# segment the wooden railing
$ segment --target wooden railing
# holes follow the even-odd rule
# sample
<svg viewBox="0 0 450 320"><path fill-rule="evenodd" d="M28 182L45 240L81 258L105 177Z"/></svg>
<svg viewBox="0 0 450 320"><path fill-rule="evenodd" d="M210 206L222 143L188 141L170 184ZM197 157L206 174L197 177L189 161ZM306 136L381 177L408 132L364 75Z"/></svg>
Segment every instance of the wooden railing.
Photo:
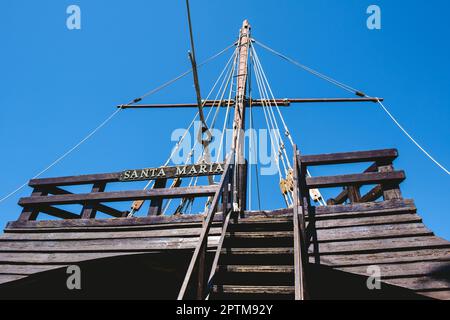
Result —
<svg viewBox="0 0 450 320"><path fill-rule="evenodd" d="M308 255L306 243L305 220L305 213L308 212L309 196L304 187L305 183L304 176L302 169L298 162L298 153L297 146L294 146L294 169L293 178L294 182L293 199L293 221L294 243L294 270L295 300L305 300L307 297L307 293L305 279L305 270L308 260Z"/></svg>
<svg viewBox="0 0 450 320"><path fill-rule="evenodd" d="M211 284L217 267L220 254L225 237L228 224L231 216L234 193L233 190L233 181L235 169L234 160L235 156L233 151L228 157L221 180L205 218L198 242L189 265L177 299L181 300L186 298L188 289L190 284L196 284L195 289L195 299L200 300L206 298L209 293L208 290ZM223 219L221 236L217 248L208 279L206 278L206 256L209 232L219 207L220 202L222 202ZM197 282L193 283L194 279Z"/></svg>
<svg viewBox="0 0 450 320"><path fill-rule="evenodd" d="M127 216L129 212L120 210L103 203L145 200L151 200L148 216L161 213L162 199L209 197L215 195L218 189L217 185L189 187L164 188L159 184L160 180L156 180L155 187L147 190L113 191L109 192L105 191L108 183L119 182L120 172L115 173L97 174L56 178L34 179L29 182L29 186L34 189L30 197L21 198L18 203L24 208L18 221L32 221L37 219L40 213L44 213L57 218L66 219L91 219L96 218L97 212L101 212L107 215L115 218ZM90 193L74 193L62 188L68 186L78 186L81 185L87 185L91 187ZM81 205L81 212L77 213L57 207L63 205L73 205L76 204Z"/></svg>
<svg viewBox="0 0 450 320"><path fill-rule="evenodd" d="M343 187L343 191L334 198L327 200L328 205L342 204L348 200L350 203L369 202L375 201L381 197L385 200L400 199L401 195L399 184L405 179L405 175L404 171L395 171L392 162L398 157L398 153L396 149L379 150L358 152L327 154L307 156L298 156L299 165L306 171L307 167L316 166L368 162L372 162L369 168L361 173L332 176L312 177L305 177L305 186L306 190L317 188L324 188ZM361 197L360 188L365 185L371 185L376 184L373 188Z"/></svg>

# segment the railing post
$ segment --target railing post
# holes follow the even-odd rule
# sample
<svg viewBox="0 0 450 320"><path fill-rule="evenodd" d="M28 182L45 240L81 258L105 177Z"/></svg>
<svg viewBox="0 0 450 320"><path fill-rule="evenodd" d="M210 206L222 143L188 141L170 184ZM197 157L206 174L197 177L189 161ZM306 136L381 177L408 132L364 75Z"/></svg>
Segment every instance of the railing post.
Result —
<svg viewBox="0 0 450 320"><path fill-rule="evenodd" d="M25 207L20 215L18 220L21 221L31 221L36 220L40 211L39 208L35 207ZM33 191L30 197L42 196L46 196L50 192L41 190L39 187L37 187L33 189Z"/></svg>
<svg viewBox="0 0 450 320"><path fill-rule="evenodd" d="M307 297L305 279L305 272L304 268L308 260L308 254L305 243L305 219L304 215L306 211L308 201L305 197L310 194L306 188L306 184L304 172L301 168L302 166L299 160L299 153L296 146L294 146L294 171L293 178L294 182L293 203L293 215L294 237L294 271L295 293L295 300L305 300Z"/></svg>
<svg viewBox="0 0 450 320"><path fill-rule="evenodd" d="M150 202L150 206L148 212L148 216L155 215L160 215L161 213L163 201L162 197L157 199L152 199ZM154 189L165 188L167 183L167 179L157 179L154 184Z"/></svg>
<svg viewBox="0 0 450 320"><path fill-rule="evenodd" d="M382 185L383 193L383 197L385 201L387 200L398 199L402 199L402 195L399 186L399 184L391 183L384 183L380 185ZM394 168L391 160L387 162L378 162L377 164L378 168L378 172L394 172Z"/></svg>
<svg viewBox="0 0 450 320"><path fill-rule="evenodd" d="M351 203L356 203L360 202L361 196L360 191L360 187L356 185L351 185L347 187L348 197Z"/></svg>
<svg viewBox="0 0 450 320"><path fill-rule="evenodd" d="M97 211L97 204L93 203L84 206L81 215L81 219L91 219L95 218ZM106 183L94 183L93 187L91 191L92 193L97 192L101 192L105 191Z"/></svg>

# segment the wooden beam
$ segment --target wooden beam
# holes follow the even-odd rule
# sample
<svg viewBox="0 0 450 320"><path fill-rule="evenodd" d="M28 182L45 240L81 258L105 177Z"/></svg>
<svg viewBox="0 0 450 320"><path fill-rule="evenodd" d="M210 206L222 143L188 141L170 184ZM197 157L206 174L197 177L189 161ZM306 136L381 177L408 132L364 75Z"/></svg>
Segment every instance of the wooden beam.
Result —
<svg viewBox="0 0 450 320"><path fill-rule="evenodd" d="M152 199L150 203L150 208L149 206L148 214L149 216L154 215L160 215L162 210L163 200L162 198L158 198L156 199ZM153 188L154 189L161 189L165 188L167 183L167 179L159 179L155 181Z"/></svg>
<svg viewBox="0 0 450 320"><path fill-rule="evenodd" d="M172 189L155 189L131 191L106 192L100 193L74 194L47 196L41 196L21 198L19 201L19 205L24 206L42 205L49 204L54 205L71 204L91 202L111 202L137 200L141 200L157 198L170 198L193 197L205 197L214 195L217 190L217 186L198 186L196 187L188 187Z"/></svg>
<svg viewBox="0 0 450 320"><path fill-rule="evenodd" d="M118 182L121 172L114 172L116 173L94 174L74 176L69 176L52 178L48 178L34 179L30 180L28 185L31 187L40 186L62 186L77 185L98 183L105 182L103 183L114 182Z"/></svg>
<svg viewBox="0 0 450 320"><path fill-rule="evenodd" d="M90 219L95 218L97 210L97 208L96 210L98 204L94 203L90 203L83 206L81 217L83 219ZM93 193L104 192L106 185L105 183L95 183L91 191L91 193Z"/></svg>
<svg viewBox="0 0 450 320"><path fill-rule="evenodd" d="M96 210L100 212L104 213L117 218L121 217L125 217L130 212L126 211L121 211L111 207L98 203L96 207ZM73 194L73 193L58 187L48 187L47 190L48 190L50 194L57 195ZM81 201L79 204L83 204Z"/></svg>
<svg viewBox="0 0 450 320"><path fill-rule="evenodd" d="M276 103L278 107L288 107L292 103L338 103L347 102L351 103L364 102L378 102L377 98L288 98L284 99L279 99L271 100L272 103ZM171 104L146 104L124 105L120 105L116 108L129 109L160 109L183 108L198 108L198 104L194 103L175 103ZM227 107L229 103L232 105L236 104L234 99L230 101L226 100L207 100L202 102L204 108L211 107ZM261 107L266 104L266 100L256 99L251 99L252 107ZM379 98L379 101L384 101L384 98Z"/></svg>
<svg viewBox="0 0 450 320"><path fill-rule="evenodd" d="M335 153L331 154L309 155L305 156L301 156L301 161L302 165L309 166L327 165L334 164L341 164L361 162L366 162L388 160L393 160L398 157L398 151L395 149L385 149L383 150L361 151L357 152Z"/></svg>
<svg viewBox="0 0 450 320"><path fill-rule="evenodd" d="M333 176L313 177L307 177L306 179L307 187L311 189L316 188L328 188L341 186L348 185L359 185L368 184L389 183L399 183L405 179L405 175L404 171L392 171L394 172L365 173Z"/></svg>

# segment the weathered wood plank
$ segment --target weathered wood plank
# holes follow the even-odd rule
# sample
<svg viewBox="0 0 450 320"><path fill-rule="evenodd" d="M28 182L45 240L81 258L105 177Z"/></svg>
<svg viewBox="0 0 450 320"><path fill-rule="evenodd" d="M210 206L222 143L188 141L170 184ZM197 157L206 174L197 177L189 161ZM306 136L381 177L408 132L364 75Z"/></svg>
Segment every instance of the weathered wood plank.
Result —
<svg viewBox="0 0 450 320"><path fill-rule="evenodd" d="M306 180L307 187L311 189L318 188L329 188L355 184L361 185L364 184L377 184L382 182L385 183L399 183L403 181L406 177L404 171L395 171L391 172L375 172L354 174L340 175L334 176L312 177L307 177Z"/></svg>
<svg viewBox="0 0 450 320"><path fill-rule="evenodd" d="M320 260L322 264L332 266L336 268L345 267L364 265L371 265L376 264L376 265L396 263L433 261L450 261L450 249L446 248L436 249L430 249L425 248L421 249L414 249L402 251L390 252L359 253L346 254L324 255L321 256ZM310 262L314 262L314 257L310 254Z"/></svg>
<svg viewBox="0 0 450 320"><path fill-rule="evenodd" d="M433 236L423 236L421 237L411 237L387 239L367 240L351 241L347 241L328 243L319 243L319 252L321 255L326 254L347 253L354 252L368 252L385 251L383 252L400 250L426 248L450 248L450 242Z"/></svg>
<svg viewBox="0 0 450 320"><path fill-rule="evenodd" d="M4 274L0 274L0 284L16 281L28 277L25 275L18 275Z"/></svg>
<svg viewBox="0 0 450 320"><path fill-rule="evenodd" d="M409 224L398 224L376 225L353 227L348 227L332 229L317 229L317 238L319 242L360 240L365 239L388 238L402 237L419 236L430 236L434 234L421 223L411 223Z"/></svg>
<svg viewBox="0 0 450 320"><path fill-rule="evenodd" d="M339 213L363 212L374 213L378 211L387 211L391 209L398 210L404 209L409 210L415 211L416 209L415 205L413 200L407 199L397 199L388 201L365 203L360 203L349 205L341 205L327 206L315 207L315 215L327 215Z"/></svg>
<svg viewBox="0 0 450 320"><path fill-rule="evenodd" d="M70 240L64 241L18 241L2 242L0 248L0 252L88 252L123 251L136 251L159 250L184 249L190 249L195 248L198 242L198 237L173 237L171 238L167 237L163 238L139 238L117 239L84 240L74 241ZM219 239L219 236L210 236L208 239L208 247L215 247Z"/></svg>
<svg viewBox="0 0 450 320"><path fill-rule="evenodd" d="M204 186L188 187L169 189L154 189L130 191L105 192L97 193L75 194L47 196L41 196L21 198L18 205L25 206L40 205L51 204L55 205L74 204L81 202L109 202L122 201L141 200L157 198L170 198L193 197L206 197L214 195L218 189L217 186L212 185L210 186Z"/></svg>
<svg viewBox="0 0 450 320"><path fill-rule="evenodd" d="M131 226L135 227L137 226L159 224L168 224L202 222L204 214L194 215L161 216L131 217L129 218L105 219L93 219L65 220L34 221L23 222L19 221L8 222L5 232L16 228L29 228L33 229L50 228L90 227L110 227ZM222 219L222 215L217 213L214 220L220 221Z"/></svg>
<svg viewBox="0 0 450 320"><path fill-rule="evenodd" d="M433 291L433 290L422 291L418 290L416 292L424 296L439 300L450 300L450 290L437 290Z"/></svg>
<svg viewBox="0 0 450 320"><path fill-rule="evenodd" d="M16 241L31 240L35 241L40 240L58 240L62 241L67 240L88 240L111 239L147 238L164 237L192 237L199 236L201 229L200 223L197 227L185 228L153 229L137 231L112 231L106 232L102 231L94 232L54 232L46 233L48 232L30 233L7 233L0 236L0 247L4 241ZM222 230L218 227L213 227L210 231L210 235L219 235Z"/></svg>
<svg viewBox="0 0 450 320"><path fill-rule="evenodd" d="M248 286L226 285L214 285L213 288L213 292L217 293L234 294L274 294L293 295L295 292L295 288L292 286Z"/></svg>
<svg viewBox="0 0 450 320"><path fill-rule="evenodd" d="M374 216L364 217L365 216L360 217L340 219L319 220L315 221L315 228L320 229L330 228L353 227L364 226L379 225L396 224L419 223L423 221L420 216L416 214L402 214L400 215Z"/></svg>
<svg viewBox="0 0 450 320"><path fill-rule="evenodd" d="M63 268L67 267L67 265L30 265L8 264L1 264L0 267L0 274L8 274L25 275L29 275L56 269Z"/></svg>
<svg viewBox="0 0 450 320"><path fill-rule="evenodd" d="M450 267L450 261L428 261L424 262L401 263L385 264L381 264L377 265L380 269L382 278L399 277L425 276L430 275L444 268ZM368 266L357 266L353 267L342 267L338 268L339 270L367 276L370 275L367 270Z"/></svg>
<svg viewBox="0 0 450 320"><path fill-rule="evenodd" d="M115 173L94 174L73 176L69 176L52 178L46 178L34 179L30 180L28 185L31 187L40 186L59 186L78 185L85 184L102 183L115 182L119 181L119 179L121 172L113 172Z"/></svg>
<svg viewBox="0 0 450 320"><path fill-rule="evenodd" d="M310 155L300 156L300 162L304 165L309 166L313 166L335 164L341 164L361 162L368 162L384 160L394 160L398 155L398 151L395 149L385 149L381 150L363 151L356 152L336 153L328 154Z"/></svg>
<svg viewBox="0 0 450 320"><path fill-rule="evenodd" d="M450 285L448 280L444 280L436 279L429 277L412 277L410 278L403 278L383 279L382 281L386 283L406 288L413 290L428 290L445 289L449 289Z"/></svg>
<svg viewBox="0 0 450 320"><path fill-rule="evenodd" d="M275 266L269 265L223 265L218 267L221 272L245 273L294 273L294 266L274 265Z"/></svg>

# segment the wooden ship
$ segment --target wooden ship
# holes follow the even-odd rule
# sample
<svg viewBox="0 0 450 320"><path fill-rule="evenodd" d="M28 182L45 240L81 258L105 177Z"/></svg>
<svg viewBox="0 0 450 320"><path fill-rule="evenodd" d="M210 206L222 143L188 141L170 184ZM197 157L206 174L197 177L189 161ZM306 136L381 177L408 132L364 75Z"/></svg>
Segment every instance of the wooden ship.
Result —
<svg viewBox="0 0 450 320"><path fill-rule="evenodd" d="M163 166L158 168L30 180L31 196L20 199L19 204L23 209L17 220L8 223L0 240L0 297L4 299L42 298L55 299L103 298L178 299L450 299L450 242L436 236L423 224L412 199L404 199L400 190L406 173L395 169L393 164L399 153L394 149L314 155L302 155L294 144L292 150L282 144L281 153L291 152L290 167L280 179L282 195L286 200L286 207L275 210L247 210L248 196L248 161L242 135L250 107L270 111L292 103L315 102L376 102L381 100L356 92L357 98L327 99L254 99L250 96L249 61L257 58L252 52L255 40L250 36L250 24L245 20L234 47L230 80L235 82L235 96L217 100L201 100L194 49L190 55L198 102L192 104L154 105L137 104L140 98L119 109L165 107L169 108L186 107L197 108L203 134L208 131L203 108L234 109L232 146L222 161L214 162L208 158L183 166ZM367 170L343 175L309 176L310 167L367 163ZM197 199L206 200L205 211L189 214L180 209L168 213L164 204L178 199L183 205ZM78 265L82 271L82 290L67 290L67 266ZM380 288L372 290L368 285L370 266L377 266L380 276ZM333 198L325 200L319 190L339 187L342 191ZM182 180L204 177L205 185L183 185ZM152 181L151 188L131 188L138 181ZM131 210L119 210L115 204L132 202ZM90 192L70 191L71 186L90 187ZM203 153L208 154L208 143L202 138ZM135 212L146 210L147 214L137 216ZM372 186L368 192L362 192L365 186ZM259 81L264 81L264 75L259 74Z"/></svg>

